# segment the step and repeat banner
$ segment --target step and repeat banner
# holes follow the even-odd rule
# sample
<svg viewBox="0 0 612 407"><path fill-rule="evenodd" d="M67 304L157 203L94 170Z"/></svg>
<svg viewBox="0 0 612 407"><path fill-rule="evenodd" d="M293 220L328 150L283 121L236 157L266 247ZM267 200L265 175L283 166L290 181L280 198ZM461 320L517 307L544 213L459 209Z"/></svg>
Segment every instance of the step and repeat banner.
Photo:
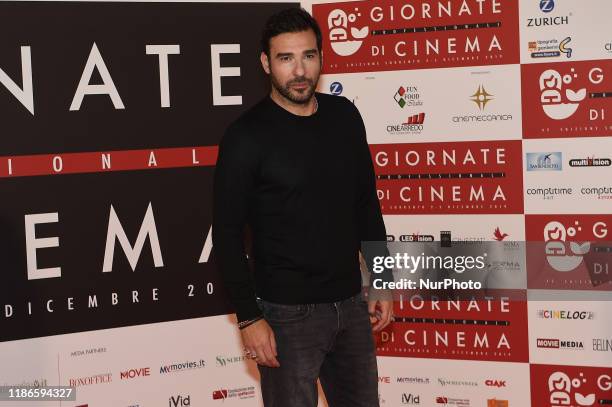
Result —
<svg viewBox="0 0 612 407"><path fill-rule="evenodd" d="M310 7L325 33L322 90L351 99L363 114L377 176L378 193L390 242L494 242L507 251L526 246L526 271L519 286L499 293L491 289L487 300L438 302L418 293L403 293L395 305L396 322L377 336L380 406L420 406L521 407L600 406L612 404L612 266L610 260L612 207L612 38L607 18L612 12L610 0L425 0L403 1L380 0L345 2L317 2ZM498 265L505 273L520 272L520 261ZM607 253L589 254L589 246L606 249Z"/></svg>
<svg viewBox="0 0 612 407"><path fill-rule="evenodd" d="M268 15L297 3L270 2L0 2L0 114L3 132L0 138L0 386L75 386L76 399L43 403L0 401L0 406L53 405L75 407L215 406L262 406L256 365L244 358L234 315L215 268L211 232L212 178L220 139L227 124L266 94L268 84L259 62L259 33ZM542 242L526 250L541 262L526 260L527 273L510 297L493 291L487 299L444 302L407 294L395 303L398 320L377 336L380 406L543 407L612 405L612 265L586 259L590 242L612 246L612 41L608 21L612 11L610 0L369 0L348 2L302 2L322 27L324 61L319 91L349 98L361 111L368 135L389 242L495 241L511 250L522 242ZM521 267L507 261L505 271Z"/></svg>

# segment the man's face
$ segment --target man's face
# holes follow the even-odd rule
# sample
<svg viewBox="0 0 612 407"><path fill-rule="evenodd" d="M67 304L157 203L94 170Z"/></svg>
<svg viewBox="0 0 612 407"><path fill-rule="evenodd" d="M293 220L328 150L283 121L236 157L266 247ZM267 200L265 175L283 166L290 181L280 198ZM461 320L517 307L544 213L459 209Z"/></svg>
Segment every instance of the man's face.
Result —
<svg viewBox="0 0 612 407"><path fill-rule="evenodd" d="M321 68L321 56L317 48L316 37L313 31L309 29L305 31L281 34L270 38L270 55L269 59L262 51L261 58L262 66L270 76L272 86L284 97L294 103L302 104L308 102L314 93L319 79Z"/></svg>

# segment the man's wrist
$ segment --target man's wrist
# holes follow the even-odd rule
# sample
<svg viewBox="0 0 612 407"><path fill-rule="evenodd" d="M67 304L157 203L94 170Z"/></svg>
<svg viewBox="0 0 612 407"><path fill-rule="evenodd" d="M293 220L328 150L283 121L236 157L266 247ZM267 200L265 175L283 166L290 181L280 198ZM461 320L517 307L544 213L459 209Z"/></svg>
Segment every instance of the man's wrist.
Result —
<svg viewBox="0 0 612 407"><path fill-rule="evenodd" d="M257 316L257 317L242 321L238 322L238 328L241 329L245 328L250 325L254 323L263 318L263 315L262 315Z"/></svg>
<svg viewBox="0 0 612 407"><path fill-rule="evenodd" d="M393 290L389 289L378 289L373 286L369 286L367 292L368 290L368 300L384 300L391 301L394 299Z"/></svg>

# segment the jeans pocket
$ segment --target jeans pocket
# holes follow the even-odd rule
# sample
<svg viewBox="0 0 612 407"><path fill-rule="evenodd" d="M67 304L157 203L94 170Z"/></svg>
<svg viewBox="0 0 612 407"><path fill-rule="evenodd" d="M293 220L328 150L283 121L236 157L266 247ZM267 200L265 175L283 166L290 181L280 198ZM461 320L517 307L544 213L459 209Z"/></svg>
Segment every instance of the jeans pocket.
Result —
<svg viewBox="0 0 612 407"><path fill-rule="evenodd" d="M272 303L264 300L261 301L264 317L269 323L278 324L285 324L298 322L307 319L311 314L313 308L311 304L299 304L293 305Z"/></svg>

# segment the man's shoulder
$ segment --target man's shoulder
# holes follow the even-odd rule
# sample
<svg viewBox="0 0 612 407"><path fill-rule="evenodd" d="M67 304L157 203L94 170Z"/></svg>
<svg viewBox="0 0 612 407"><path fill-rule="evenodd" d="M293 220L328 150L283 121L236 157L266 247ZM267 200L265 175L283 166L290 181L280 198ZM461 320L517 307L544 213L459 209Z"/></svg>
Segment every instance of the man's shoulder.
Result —
<svg viewBox="0 0 612 407"><path fill-rule="evenodd" d="M320 92L316 91L315 94L319 102L326 103L332 105L343 106L347 106L347 104L351 104L350 100L344 96L338 95L334 95Z"/></svg>
<svg viewBox="0 0 612 407"><path fill-rule="evenodd" d="M348 114L354 114L358 112L357 108L354 105L347 97L339 95L333 95L324 93L316 92L317 99L321 105L325 105L329 108L334 109L345 112Z"/></svg>
<svg viewBox="0 0 612 407"><path fill-rule="evenodd" d="M258 129L262 129L266 126L267 114L266 99L263 98L244 111L235 119L227 125L223 139L224 138L230 138L238 142L249 143L255 143L255 135Z"/></svg>
<svg viewBox="0 0 612 407"><path fill-rule="evenodd" d="M249 127L257 125L265 116L266 112L266 100L264 97L253 105L241 113L234 121L230 123L229 127Z"/></svg>

